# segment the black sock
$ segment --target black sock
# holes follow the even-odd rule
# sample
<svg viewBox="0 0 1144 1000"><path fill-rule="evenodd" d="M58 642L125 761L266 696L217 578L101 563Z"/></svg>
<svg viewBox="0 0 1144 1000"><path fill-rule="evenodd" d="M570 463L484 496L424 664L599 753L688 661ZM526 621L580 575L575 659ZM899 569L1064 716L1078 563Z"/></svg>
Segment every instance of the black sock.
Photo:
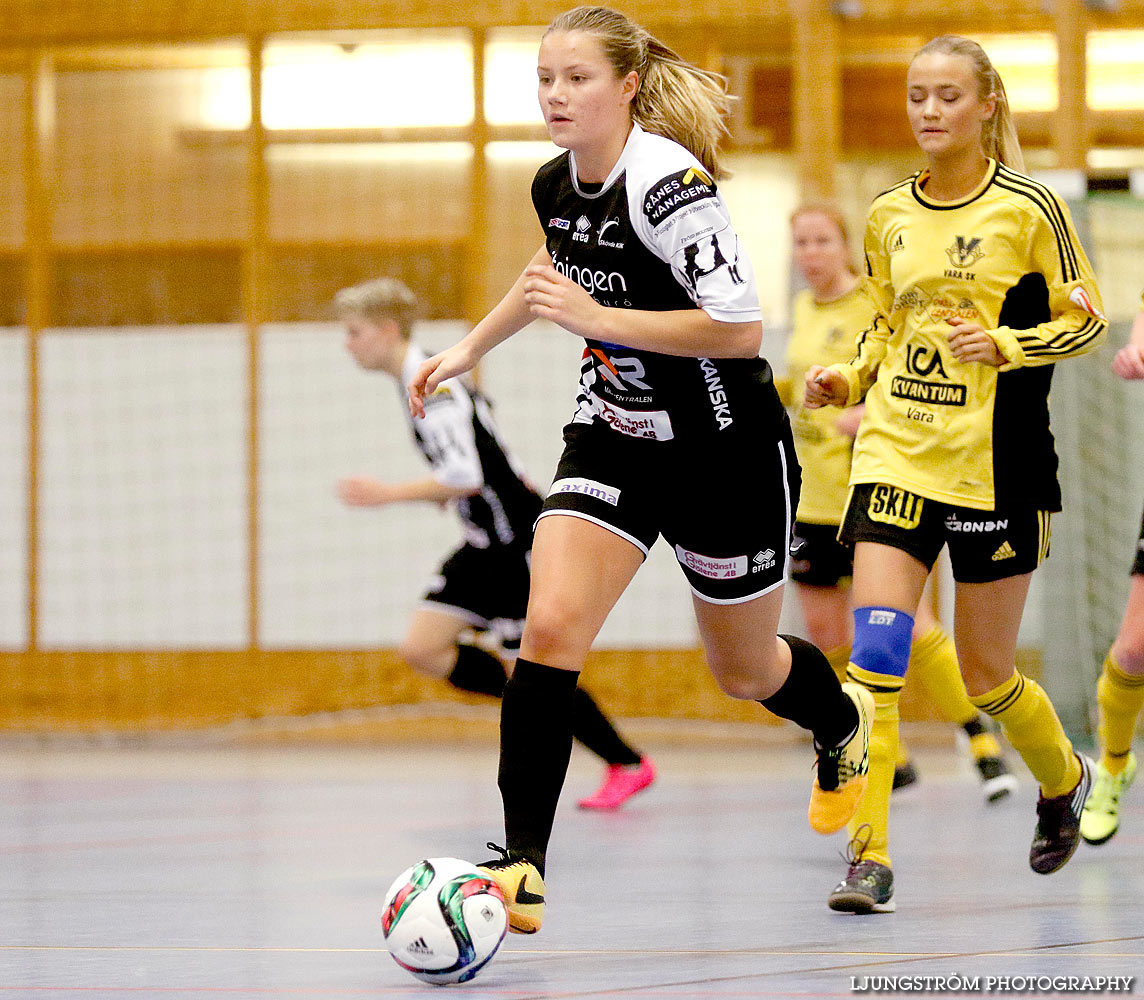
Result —
<svg viewBox="0 0 1144 1000"><path fill-rule="evenodd" d="M456 663L447 678L448 682L458 689L500 698L506 682L506 672L502 663L497 657L475 646L459 643Z"/></svg>
<svg viewBox="0 0 1144 1000"><path fill-rule="evenodd" d="M971 738L988 731L986 727L979 716L975 716L971 720L965 723L962 727L966 734Z"/></svg>
<svg viewBox="0 0 1144 1000"><path fill-rule="evenodd" d="M504 807L506 847L513 858L524 857L533 862L543 875L547 848L557 805L571 755L574 706L578 672L560 669L518 658L511 677L505 687L502 701L500 759L498 781Z"/></svg>
<svg viewBox="0 0 1144 1000"><path fill-rule="evenodd" d="M573 736L586 747L610 765L638 765L643 757L625 742L591 696L578 686L574 698L573 721Z"/></svg>
<svg viewBox="0 0 1144 1000"><path fill-rule="evenodd" d="M777 692L759 702L775 715L787 719L812 732L817 744L823 747L837 747L853 733L858 724L858 714L853 702L841 689L837 678L826 656L813 644L795 636L779 635L791 648L792 660L789 676Z"/></svg>

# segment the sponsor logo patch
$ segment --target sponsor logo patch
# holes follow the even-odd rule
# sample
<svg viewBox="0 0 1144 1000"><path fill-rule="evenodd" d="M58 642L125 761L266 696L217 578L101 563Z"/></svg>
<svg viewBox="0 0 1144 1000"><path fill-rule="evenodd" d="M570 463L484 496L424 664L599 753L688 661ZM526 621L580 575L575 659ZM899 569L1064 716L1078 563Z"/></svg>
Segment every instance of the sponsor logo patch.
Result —
<svg viewBox="0 0 1144 1000"><path fill-rule="evenodd" d="M1082 309L1094 317L1104 320L1106 318L1095 306L1086 290L1081 286L1076 286L1069 294L1069 300Z"/></svg>
<svg viewBox="0 0 1144 1000"><path fill-rule="evenodd" d="M680 564L709 579L734 579L746 575L748 571L748 559L746 555L723 558L706 556L685 549L677 544L675 548L676 557Z"/></svg>
<svg viewBox="0 0 1144 1000"><path fill-rule="evenodd" d="M595 498L617 507L622 490L591 479L577 477L571 477L555 481L548 492L548 496L566 493L575 493Z"/></svg>
<svg viewBox="0 0 1144 1000"><path fill-rule="evenodd" d="M669 414L664 410L647 411L639 410L629 410L609 403L598 397L593 397L593 407L596 414L618 432L634 437L660 441L673 440L674 433Z"/></svg>
<svg viewBox="0 0 1144 1000"><path fill-rule="evenodd" d="M714 197L716 190L714 183L710 177L697 166L671 174L652 186L644 200L643 209L646 218L653 228L657 227L677 211L700 200Z"/></svg>
<svg viewBox="0 0 1144 1000"><path fill-rule="evenodd" d="M891 525L905 529L914 529L919 525L924 502L923 498L900 488L879 484L874 487L870 499L867 513L870 520Z"/></svg>
<svg viewBox="0 0 1144 1000"><path fill-rule="evenodd" d="M570 229L570 220L554 217L549 220L548 227L560 230L566 230Z"/></svg>

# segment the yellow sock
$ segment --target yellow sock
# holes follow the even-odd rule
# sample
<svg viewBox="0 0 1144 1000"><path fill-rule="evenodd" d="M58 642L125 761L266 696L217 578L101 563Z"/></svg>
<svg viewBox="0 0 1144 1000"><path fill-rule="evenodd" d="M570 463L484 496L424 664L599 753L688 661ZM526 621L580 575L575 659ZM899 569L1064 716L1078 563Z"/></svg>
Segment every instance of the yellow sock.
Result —
<svg viewBox="0 0 1144 1000"><path fill-rule="evenodd" d="M1110 651L1104 663L1102 673L1097 685L1098 701L1098 734L1102 752L1102 765L1113 775L1119 774L1125 766L1135 732L1138 717L1144 704L1144 675L1134 675L1124 672Z"/></svg>
<svg viewBox="0 0 1144 1000"><path fill-rule="evenodd" d="M903 766L909 762L909 752L908 748L900 734L900 726L899 729L899 736L897 750L895 758L895 767Z"/></svg>
<svg viewBox="0 0 1144 1000"><path fill-rule="evenodd" d="M1080 763L1048 697L1040 685L1015 670L1011 678L996 688L982 695L970 698L971 703L998 721L1009 741L1021 756L1040 785L1042 793L1046 798L1058 797L1071 791L1080 779Z"/></svg>
<svg viewBox="0 0 1144 1000"><path fill-rule="evenodd" d="M990 757L998 758L1002 755L1000 745L992 732L985 731L974 735L969 739L969 747L971 755L975 760Z"/></svg>
<svg viewBox="0 0 1144 1000"><path fill-rule="evenodd" d="M976 717L977 711L969 700L961 674L953 641L940 625L936 624L912 643L909 670L913 676L919 678L943 716L958 725L963 725Z"/></svg>
<svg viewBox="0 0 1144 1000"><path fill-rule="evenodd" d="M899 734L899 699L903 678L870 672L851 664L848 669L849 679L868 688L874 698L875 712L870 735L868 785L856 814L848 825L848 836L864 840L868 831L869 839L862 858L891 866L888 850L889 828L889 809L895 763L898 754Z"/></svg>
<svg viewBox="0 0 1144 1000"><path fill-rule="evenodd" d="M825 656L841 683L847 681L847 671L851 649L850 644L845 644L824 652Z"/></svg>

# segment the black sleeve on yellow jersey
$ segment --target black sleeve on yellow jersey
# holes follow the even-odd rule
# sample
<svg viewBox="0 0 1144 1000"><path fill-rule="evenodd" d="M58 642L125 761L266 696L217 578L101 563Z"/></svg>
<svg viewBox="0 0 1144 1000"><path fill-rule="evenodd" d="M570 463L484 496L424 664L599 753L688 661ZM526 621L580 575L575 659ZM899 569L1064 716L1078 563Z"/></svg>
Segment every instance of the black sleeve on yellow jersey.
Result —
<svg viewBox="0 0 1144 1000"><path fill-rule="evenodd" d="M1047 364L1093 350L1103 338L1107 327L1094 274L1073 227L1066 205L1049 187L1003 166L998 169L994 184L1015 196L1014 203L1027 212L1030 220L1030 255L1036 270L1023 276L1007 294L994 336L1008 363L1002 370Z"/></svg>

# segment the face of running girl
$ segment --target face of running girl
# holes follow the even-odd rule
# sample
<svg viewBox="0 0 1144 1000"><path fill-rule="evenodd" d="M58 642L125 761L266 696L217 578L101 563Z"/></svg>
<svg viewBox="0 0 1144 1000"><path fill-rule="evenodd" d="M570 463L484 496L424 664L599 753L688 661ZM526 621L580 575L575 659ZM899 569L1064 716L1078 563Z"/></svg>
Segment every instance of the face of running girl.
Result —
<svg viewBox="0 0 1144 1000"><path fill-rule="evenodd" d="M344 319L345 343L347 351L361 368L368 370L378 370L385 367L395 346L401 339L397 324L391 320L373 320L358 314L347 314Z"/></svg>
<svg viewBox="0 0 1144 1000"><path fill-rule="evenodd" d="M794 260L799 271L815 292L830 290L842 275L849 272L849 258L847 246L837 223L827 214L817 211L803 211L792 220L792 236Z"/></svg>
<svg viewBox="0 0 1144 1000"><path fill-rule="evenodd" d="M638 78L635 71L619 78L605 54L601 41L594 35L580 31L551 31L541 41L538 62L538 97L551 140L557 146L575 151L592 151L627 135L631 122L630 105L636 91Z"/></svg>
<svg viewBox="0 0 1144 1000"><path fill-rule="evenodd" d="M996 105L993 95L980 96L972 61L968 57L931 51L916 57L910 65L907 75L907 112L914 135L921 149L932 159L940 159L981 149L982 124L993 115Z"/></svg>

